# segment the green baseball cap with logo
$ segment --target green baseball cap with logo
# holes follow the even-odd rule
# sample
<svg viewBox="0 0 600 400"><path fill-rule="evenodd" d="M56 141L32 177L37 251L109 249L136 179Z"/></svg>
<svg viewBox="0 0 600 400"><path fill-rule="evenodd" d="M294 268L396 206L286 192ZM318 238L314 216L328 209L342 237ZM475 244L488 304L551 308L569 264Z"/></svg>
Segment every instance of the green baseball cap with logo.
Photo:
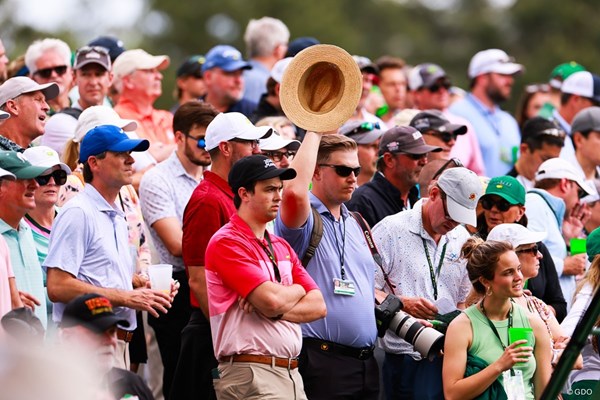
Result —
<svg viewBox="0 0 600 400"><path fill-rule="evenodd" d="M0 167L16 176L17 179L33 179L44 173L49 168L43 167L33 166L22 153L11 151L0 151Z"/></svg>
<svg viewBox="0 0 600 400"><path fill-rule="evenodd" d="M569 76L576 72L582 71L586 71L586 68L580 64L579 64L574 61L564 63L557 66L553 69L550 75L549 83L552 87L556 89L560 89L563 81Z"/></svg>
<svg viewBox="0 0 600 400"><path fill-rule="evenodd" d="M588 235L586 245L586 250L588 257L588 259L591 263L596 256L596 255L600 254L600 228L597 228Z"/></svg>
<svg viewBox="0 0 600 400"><path fill-rule="evenodd" d="M516 178L509 176L500 176L490 179L486 189L485 195L496 195L501 197L506 200L511 204L516 205L516 204L523 205L525 204L526 192L524 187Z"/></svg>

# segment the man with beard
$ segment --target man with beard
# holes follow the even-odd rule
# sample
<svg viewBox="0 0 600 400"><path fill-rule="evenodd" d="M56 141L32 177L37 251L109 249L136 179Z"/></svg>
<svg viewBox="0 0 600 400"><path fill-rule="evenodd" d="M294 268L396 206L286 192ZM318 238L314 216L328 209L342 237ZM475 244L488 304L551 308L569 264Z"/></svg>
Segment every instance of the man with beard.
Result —
<svg viewBox="0 0 600 400"><path fill-rule="evenodd" d="M205 251L210 239L230 218L236 211L233 200L233 194L228 182L228 176L232 166L239 159L260 152L258 140L269 136L273 130L269 127L256 127L241 113L234 112L218 114L207 127L204 142L204 149L209 152L212 163L210 171L204 171L203 179L194 191L184 211L183 219L182 256L189 277L190 297L192 312L188 323L181 333L181 348L169 398L178 400L197 399L215 399L215 393L213 388L211 370L217 366L213 348L209 318L207 290L205 274Z"/></svg>
<svg viewBox="0 0 600 400"><path fill-rule="evenodd" d="M114 367L114 355L116 351L118 324L127 325L127 320L115 315L109 299L93 293L80 296L72 300L66 305L60 327L60 340L67 348L72 350L100 373L106 389L110 391L115 399L134 398L141 400L154 400L153 395L140 376L127 370Z"/></svg>
<svg viewBox="0 0 600 400"><path fill-rule="evenodd" d="M467 119L473 127L477 135L487 175L492 177L503 175L511 169L517 158L520 141L520 132L517 122L513 116L499 108L499 104L509 99L514 81L514 76L524 70L523 66L517 63L503 51L499 49L488 49L479 52L472 57L469 66L468 75L471 80L471 91L465 98L454 103L449 110L453 113Z"/></svg>
<svg viewBox="0 0 600 400"><path fill-rule="evenodd" d="M350 210L358 211L371 226L373 226L387 216L412 208L419 198L419 191L416 187L421 169L426 165L429 152L439 152L443 148L436 146L431 146L426 144L420 132L413 127L397 126L385 132L380 141L379 150L379 158L377 164L378 171L374 176L372 180L356 190L347 205Z"/></svg>
<svg viewBox="0 0 600 400"><path fill-rule="evenodd" d="M195 101L190 101L181 105L174 115L173 128L175 135L176 151L168 158L149 171L143 177L140 186L140 197L142 212L151 234L160 258L160 262L173 265L173 278L181 282L180 295L174 300L170 312L156 318L149 316L149 324L154 328L164 368L163 381L163 392L168 396L171 382L177 363L181 339L181 332L189 320L191 309L189 301L189 286L182 257L182 225L184 210L194 190L201 181L204 168L211 163L210 155L206 150L205 136L207 127L218 113L211 105Z"/></svg>

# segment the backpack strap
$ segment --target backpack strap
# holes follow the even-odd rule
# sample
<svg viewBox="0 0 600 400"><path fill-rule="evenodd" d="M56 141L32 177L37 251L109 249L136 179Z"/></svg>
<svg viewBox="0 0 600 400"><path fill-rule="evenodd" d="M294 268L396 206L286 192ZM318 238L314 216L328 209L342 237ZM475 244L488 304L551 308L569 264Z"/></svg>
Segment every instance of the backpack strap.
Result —
<svg viewBox="0 0 600 400"><path fill-rule="evenodd" d="M317 248L322 238L323 234L323 223L322 218L319 212L314 207L310 207L313 215L313 227L308 247L301 261L302 265L306 268L309 262L315 254Z"/></svg>

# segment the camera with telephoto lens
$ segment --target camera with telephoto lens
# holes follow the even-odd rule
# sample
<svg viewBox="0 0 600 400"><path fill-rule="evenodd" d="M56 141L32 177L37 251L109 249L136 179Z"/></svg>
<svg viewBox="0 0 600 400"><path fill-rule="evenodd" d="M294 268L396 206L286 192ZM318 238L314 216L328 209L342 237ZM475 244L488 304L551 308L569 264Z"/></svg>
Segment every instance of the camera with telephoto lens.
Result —
<svg viewBox="0 0 600 400"><path fill-rule="evenodd" d="M442 349L444 342L444 335L435 329L425 326L413 317L402 311L403 305L400 299L392 295L388 295L384 301L375 307L375 313L379 337L383 337L388 330L392 332L413 346L416 351L420 353L423 358L429 358L435 356Z"/></svg>

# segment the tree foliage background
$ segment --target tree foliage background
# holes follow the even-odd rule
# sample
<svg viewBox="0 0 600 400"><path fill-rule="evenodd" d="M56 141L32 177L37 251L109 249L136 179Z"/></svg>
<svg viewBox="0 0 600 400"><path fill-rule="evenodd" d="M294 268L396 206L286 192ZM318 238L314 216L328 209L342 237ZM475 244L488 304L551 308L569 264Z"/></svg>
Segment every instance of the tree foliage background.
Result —
<svg viewBox="0 0 600 400"><path fill-rule="evenodd" d="M502 48L526 66L526 74L518 80L512 101L507 107L512 110L519 90L526 83L547 81L551 68L562 62L575 60L597 73L600 65L600 24L593 22L599 13L597 2L592 0L305 0L143 0L143 9L138 19L125 26L103 31L93 16L104 3L96 0L77 0L80 15L75 15L57 31L40 31L30 25L19 25L12 17L20 3L16 1L0 0L0 34L12 59L22 53L33 39L50 36L64 39L75 49L99 34L113 34L123 39L127 48L142 47L154 54L169 54L173 62L165 74L163 96L156 105L167 108L172 102L171 94L174 81L174 71L188 54L203 54L216 44L229 43L244 52L243 34L249 19L270 16L281 19L290 29L292 39L301 36L314 36L324 43L337 44L352 54L360 54L374 59L384 54L401 57L411 64L434 62L440 64L460 87L468 87L466 72L470 57L479 50L492 47ZM53 0L48 0L43 7L52 7ZM74 10L64 10L72 15Z"/></svg>

